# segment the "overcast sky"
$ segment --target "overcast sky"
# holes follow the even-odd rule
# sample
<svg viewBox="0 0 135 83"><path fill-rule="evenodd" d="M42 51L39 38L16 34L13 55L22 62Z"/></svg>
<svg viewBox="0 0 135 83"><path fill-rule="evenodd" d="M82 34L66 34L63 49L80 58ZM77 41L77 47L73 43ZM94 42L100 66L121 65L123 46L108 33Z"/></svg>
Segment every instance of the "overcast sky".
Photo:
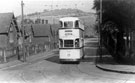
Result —
<svg viewBox="0 0 135 83"><path fill-rule="evenodd" d="M77 8L82 10L86 12L92 12L90 11L95 12L91 9L93 6L93 0L23 0L24 4L25 4L24 7L24 14L27 14L35 12L40 12L44 10L45 9L49 10L54 9L69 8ZM14 12L15 16L17 16L21 14L21 5L20 5L22 0L0 0L0 13L7 12ZM53 5L51 9L51 7L52 3Z"/></svg>

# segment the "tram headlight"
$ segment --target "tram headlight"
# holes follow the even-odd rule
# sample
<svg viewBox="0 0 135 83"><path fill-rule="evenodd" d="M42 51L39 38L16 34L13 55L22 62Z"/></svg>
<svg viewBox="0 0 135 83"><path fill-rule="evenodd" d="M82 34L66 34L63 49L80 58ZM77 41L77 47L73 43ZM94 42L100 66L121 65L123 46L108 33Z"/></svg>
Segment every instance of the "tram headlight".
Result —
<svg viewBox="0 0 135 83"><path fill-rule="evenodd" d="M75 47L79 47L79 39L76 39L75 42Z"/></svg>
<svg viewBox="0 0 135 83"><path fill-rule="evenodd" d="M61 39L59 39L59 47L63 47L63 40Z"/></svg>

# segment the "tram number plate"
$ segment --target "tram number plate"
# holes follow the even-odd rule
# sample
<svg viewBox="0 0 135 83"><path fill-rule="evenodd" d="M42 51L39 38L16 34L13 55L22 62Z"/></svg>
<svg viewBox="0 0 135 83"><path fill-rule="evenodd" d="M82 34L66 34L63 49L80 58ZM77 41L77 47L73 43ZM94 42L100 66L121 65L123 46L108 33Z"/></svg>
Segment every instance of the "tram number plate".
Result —
<svg viewBox="0 0 135 83"><path fill-rule="evenodd" d="M68 58L70 55L71 54L67 54Z"/></svg>
<svg viewBox="0 0 135 83"><path fill-rule="evenodd" d="M70 51L67 51L67 56L70 57Z"/></svg>

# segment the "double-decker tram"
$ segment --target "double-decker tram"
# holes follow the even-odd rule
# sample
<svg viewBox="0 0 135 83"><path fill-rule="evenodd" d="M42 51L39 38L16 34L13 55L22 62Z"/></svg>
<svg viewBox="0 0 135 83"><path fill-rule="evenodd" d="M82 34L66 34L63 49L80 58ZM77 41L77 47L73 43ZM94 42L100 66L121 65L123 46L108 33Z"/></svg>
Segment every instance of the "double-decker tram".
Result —
<svg viewBox="0 0 135 83"><path fill-rule="evenodd" d="M79 19L80 18L74 17L63 17L65 18L60 18L60 27L58 31L59 35L59 56L60 62L67 61L78 61L76 62L80 61L80 59L84 57L84 26Z"/></svg>

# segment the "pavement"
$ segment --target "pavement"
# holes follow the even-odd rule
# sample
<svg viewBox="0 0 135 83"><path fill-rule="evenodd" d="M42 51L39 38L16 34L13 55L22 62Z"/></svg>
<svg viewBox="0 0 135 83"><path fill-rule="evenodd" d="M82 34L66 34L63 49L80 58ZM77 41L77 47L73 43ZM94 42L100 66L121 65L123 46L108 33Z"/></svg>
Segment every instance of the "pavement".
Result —
<svg viewBox="0 0 135 83"><path fill-rule="evenodd" d="M114 60L114 59L107 50L107 48L106 50L103 46L102 49L102 61L101 58L100 59L98 53L96 54L97 56L95 57L97 57L95 61L95 64L97 68L107 71L120 73L129 74L135 74L135 65L129 65L124 63L123 65L123 63L119 63ZM89 47L94 47L98 48L98 38L87 38L89 39L85 39L85 43L86 45L84 46Z"/></svg>
<svg viewBox="0 0 135 83"><path fill-rule="evenodd" d="M131 65L123 63L119 63L115 60L114 59L110 54L105 54L107 55L103 55L102 59L98 57L96 61L95 62L96 67L103 70L107 71L120 73L129 74L135 74L135 65Z"/></svg>
<svg viewBox="0 0 135 83"><path fill-rule="evenodd" d="M43 58L53 54L53 51L57 51L57 49L53 49L55 50L48 51L41 53L36 54L28 57L26 58L26 62L23 62L19 60L15 59L11 61L4 63L0 64L0 70L8 69L9 68L14 67L25 64L28 64L34 61L43 59Z"/></svg>

